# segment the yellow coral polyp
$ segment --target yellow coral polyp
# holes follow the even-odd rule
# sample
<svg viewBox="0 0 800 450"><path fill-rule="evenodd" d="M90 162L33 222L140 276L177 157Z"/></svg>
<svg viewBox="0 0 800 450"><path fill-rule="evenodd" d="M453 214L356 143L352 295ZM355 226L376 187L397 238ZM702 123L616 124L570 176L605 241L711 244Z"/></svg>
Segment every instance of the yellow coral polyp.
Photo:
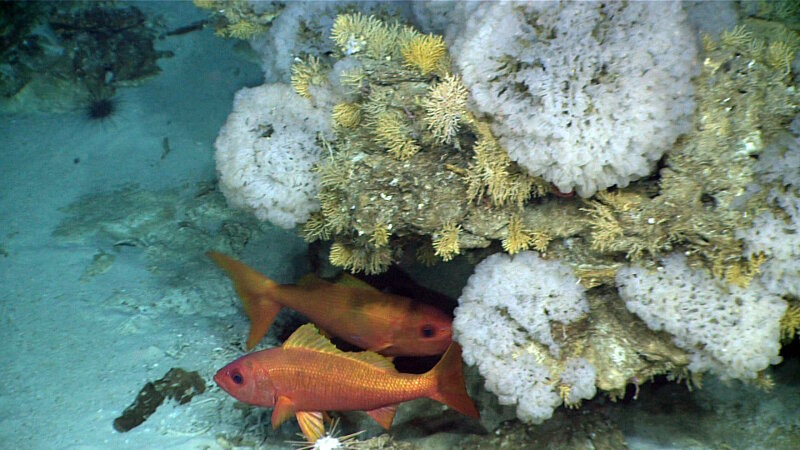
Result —
<svg viewBox="0 0 800 450"><path fill-rule="evenodd" d="M431 267L437 264L439 260L436 255L435 250L430 242L426 242L418 247L416 252L416 256L417 260L422 264L427 267Z"/></svg>
<svg viewBox="0 0 800 450"><path fill-rule="evenodd" d="M303 238L308 242L313 242L320 239L325 240L330 239L330 234L323 215L319 213L313 213L303 226L302 233Z"/></svg>
<svg viewBox="0 0 800 450"><path fill-rule="evenodd" d="M204 9L217 9L221 6L221 2L217 0L193 0L193 3L196 7Z"/></svg>
<svg viewBox="0 0 800 450"><path fill-rule="evenodd" d="M784 42L780 41L775 41L770 44L766 51L766 60L769 65L774 68L779 69L788 74L791 70L791 64L794 58L796 49L794 49Z"/></svg>
<svg viewBox="0 0 800 450"><path fill-rule="evenodd" d="M336 17L331 32L331 38L342 51L346 55L358 53L365 49L369 40L376 30L384 26L382 22L373 16L366 17L360 13L355 14L341 14Z"/></svg>
<svg viewBox="0 0 800 450"><path fill-rule="evenodd" d="M466 112L466 107L468 92L458 76L448 75L442 81L431 88L428 95L421 103L427 114L424 119L435 140L441 143L450 143L459 131L459 123Z"/></svg>
<svg viewBox="0 0 800 450"><path fill-rule="evenodd" d="M370 239L370 243L377 247L383 247L387 245L389 240L390 234L389 229L385 225L381 224L377 224L374 229Z"/></svg>
<svg viewBox="0 0 800 450"><path fill-rule="evenodd" d="M552 238L548 233L541 231L536 231L532 233L532 238L531 247L535 250L541 253L545 253Z"/></svg>
<svg viewBox="0 0 800 450"><path fill-rule="evenodd" d="M738 26L728 31L724 31L720 36L720 41L723 45L740 48L746 46L753 38L752 34L743 26Z"/></svg>
<svg viewBox="0 0 800 450"><path fill-rule="evenodd" d="M514 216L509 220L508 227L508 231L505 238L502 241L502 246L505 251L512 255L529 248L533 242L533 238L528 230L525 230L518 216Z"/></svg>
<svg viewBox="0 0 800 450"><path fill-rule="evenodd" d="M331 248L329 254L329 260L332 265L339 267L346 267L350 264L352 257L352 251L349 247L344 244L339 242L336 242L331 245Z"/></svg>
<svg viewBox="0 0 800 450"><path fill-rule="evenodd" d="M397 113L390 111L385 111L377 116L374 123L375 141L387 149L398 159L405 160L416 154L420 149L419 145L410 137L410 131L401 118Z"/></svg>
<svg viewBox="0 0 800 450"><path fill-rule="evenodd" d="M231 24L221 29L217 30L216 34L223 37L236 38L234 39L246 40L251 38L255 35L264 32L264 28L249 21L243 20Z"/></svg>
<svg viewBox="0 0 800 450"><path fill-rule="evenodd" d="M460 254L460 249L458 236L461 230L461 226L450 223L447 223L433 240L433 247L435 251L435 255L440 257L444 262L452 260L454 256Z"/></svg>
<svg viewBox="0 0 800 450"><path fill-rule="evenodd" d="M305 98L312 98L308 86L315 85L321 85L325 80L327 76L318 58L310 56L304 60L299 59L291 66L291 85L299 95Z"/></svg>
<svg viewBox="0 0 800 450"><path fill-rule="evenodd" d="M332 112L332 117L335 123L345 128L354 128L361 122L361 110L358 104L350 103L341 103L334 106Z"/></svg>
<svg viewBox="0 0 800 450"><path fill-rule="evenodd" d="M407 65L415 68L425 75L432 73L442 68L446 54L446 45L441 36L430 34L428 35L420 35L413 38L403 47L402 54Z"/></svg>
<svg viewBox="0 0 800 450"><path fill-rule="evenodd" d="M779 323L781 338L784 342L792 341L796 335L800 332L800 305L790 305L781 319Z"/></svg>

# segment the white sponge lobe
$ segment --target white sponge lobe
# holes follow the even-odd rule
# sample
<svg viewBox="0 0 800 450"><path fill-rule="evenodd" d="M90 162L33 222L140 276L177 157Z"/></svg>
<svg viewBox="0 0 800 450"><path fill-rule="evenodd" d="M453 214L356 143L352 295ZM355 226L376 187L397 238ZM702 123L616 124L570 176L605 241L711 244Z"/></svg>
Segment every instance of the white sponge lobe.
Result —
<svg viewBox="0 0 800 450"><path fill-rule="evenodd" d="M663 259L663 265L655 273L640 267L626 267L618 270L616 278L620 295L629 310L641 317L651 330L664 330L673 335L675 344L690 354L690 370L694 372L712 371L722 379L752 380L758 372L780 361L779 322L788 305L779 295L768 293L757 280L744 288L717 280L704 271L688 267L685 256L675 253Z"/></svg>
<svg viewBox="0 0 800 450"><path fill-rule="evenodd" d="M544 260L534 252L522 252L512 257L501 253L492 255L479 264L462 292L453 325L455 339L462 345L464 359L468 364L477 365L486 382L486 388L497 395L501 404L517 404L517 415L522 421L538 423L550 417L554 408L561 404L561 399L554 389L552 380L555 375L530 351L531 344L542 345L555 357L560 353L560 345L551 333L552 322L568 323L583 317L590 309L583 289L569 266L561 262ZM581 386L594 385L594 374L587 371L574 371L577 377L586 376ZM576 395L586 395L590 391L586 388Z"/></svg>
<svg viewBox="0 0 800 450"><path fill-rule="evenodd" d="M311 169L319 160L322 151L316 140L317 134L330 130L329 115L322 109L315 109L308 100L297 95L290 86L282 84L270 84L252 88L244 88L236 93L233 108L215 143L216 151L215 156L221 191L232 206L251 211L261 220L267 220L278 226L289 229L308 220L311 213L320 209L316 195L319 189L317 175Z"/></svg>
<svg viewBox="0 0 800 450"><path fill-rule="evenodd" d="M632 180L649 174L662 154L673 145L679 135L689 130L695 106L690 78L696 70L697 43L680 2L488 2L473 13L465 30L454 42L452 53L479 111L493 117L493 129L512 158L531 173L552 182L563 192L575 191L584 198L613 185L624 187Z"/></svg>

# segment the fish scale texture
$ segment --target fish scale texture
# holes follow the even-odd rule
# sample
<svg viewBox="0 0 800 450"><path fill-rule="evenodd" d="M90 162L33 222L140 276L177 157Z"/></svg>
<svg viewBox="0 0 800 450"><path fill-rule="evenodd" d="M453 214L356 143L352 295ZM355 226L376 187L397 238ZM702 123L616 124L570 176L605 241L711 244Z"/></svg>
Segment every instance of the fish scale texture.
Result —
<svg viewBox="0 0 800 450"><path fill-rule="evenodd" d="M631 181L650 174L655 163L680 135L689 130L695 106L690 78L696 70L697 42L679 2L488 2L471 11L465 30L455 37L451 52L479 111L493 118L493 130L511 157L529 172L553 183L563 192L575 191L584 198L613 185L624 187Z"/></svg>
<svg viewBox="0 0 800 450"><path fill-rule="evenodd" d="M777 294L765 292L759 281L755 280L745 289L716 279L706 272L688 267L685 256L675 253L663 259L659 270L651 271L637 266L620 268L616 277L620 295L629 310L641 317L650 329L666 331L674 336L674 344L690 353L689 370L699 373L710 371L723 379L752 380L758 372L780 361L779 322L787 307L786 302Z"/></svg>
<svg viewBox="0 0 800 450"><path fill-rule="evenodd" d="M537 356L526 350L532 343L537 343L547 348L556 358L561 348L550 332L551 322L569 323L582 317L589 311L589 305L581 286L569 266L558 261L548 261L539 257L537 253L528 251L512 256L500 253L490 256L478 265L463 291L456 309L453 327L455 339L462 345L462 356L467 364L476 365L486 381L486 388L497 395L501 404L517 404L517 415L522 421L538 423L551 417L554 409L563 402L554 389L554 374L537 360ZM572 358L561 378L569 381L576 401L582 398L591 398L595 393L595 371L585 360Z"/></svg>
<svg viewBox="0 0 800 450"><path fill-rule="evenodd" d="M236 93L232 111L220 132L215 143L216 151L215 157L221 191L232 206L253 212L261 221L267 220L278 226L289 229L307 221L312 212L319 210L317 174L311 170L319 159L321 150L316 141L317 134L330 130L329 116L320 109L313 108L310 102L296 94L290 86L281 84L268 84L257 87L242 89Z"/></svg>

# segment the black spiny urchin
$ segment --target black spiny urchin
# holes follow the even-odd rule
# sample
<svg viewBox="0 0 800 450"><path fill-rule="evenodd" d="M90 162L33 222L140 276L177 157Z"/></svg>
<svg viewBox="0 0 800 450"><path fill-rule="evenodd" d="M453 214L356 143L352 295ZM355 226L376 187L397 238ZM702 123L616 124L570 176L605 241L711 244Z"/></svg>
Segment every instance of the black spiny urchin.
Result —
<svg viewBox="0 0 800 450"><path fill-rule="evenodd" d="M103 89L98 92L94 92L90 94L83 108L85 117L91 122L104 122L113 116L118 111L118 102L114 96L113 90L107 89Z"/></svg>

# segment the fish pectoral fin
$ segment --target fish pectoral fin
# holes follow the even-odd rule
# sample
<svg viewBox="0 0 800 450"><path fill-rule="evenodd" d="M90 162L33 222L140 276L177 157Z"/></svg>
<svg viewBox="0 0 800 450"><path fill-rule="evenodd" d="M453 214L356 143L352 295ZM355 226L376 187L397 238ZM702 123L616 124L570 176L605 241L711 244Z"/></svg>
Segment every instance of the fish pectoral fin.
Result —
<svg viewBox="0 0 800 450"><path fill-rule="evenodd" d="M392 405L388 405L383 407L368 411L365 412L376 421L380 425L387 431L391 427L396 411L397 407L396 403Z"/></svg>
<svg viewBox="0 0 800 450"><path fill-rule="evenodd" d="M369 348L366 349L369 351L373 351L371 352L379 353L386 350L392 346L391 342L387 342L383 343L374 345Z"/></svg>
<svg viewBox="0 0 800 450"><path fill-rule="evenodd" d="M304 411L300 411L295 414L304 437L305 436L309 443L314 443L325 434L325 431L323 421L323 412Z"/></svg>
<svg viewBox="0 0 800 450"><path fill-rule="evenodd" d="M277 428L285 421L295 414L295 407L292 401L287 397L283 396L279 396L274 407L271 419L273 428Z"/></svg>

